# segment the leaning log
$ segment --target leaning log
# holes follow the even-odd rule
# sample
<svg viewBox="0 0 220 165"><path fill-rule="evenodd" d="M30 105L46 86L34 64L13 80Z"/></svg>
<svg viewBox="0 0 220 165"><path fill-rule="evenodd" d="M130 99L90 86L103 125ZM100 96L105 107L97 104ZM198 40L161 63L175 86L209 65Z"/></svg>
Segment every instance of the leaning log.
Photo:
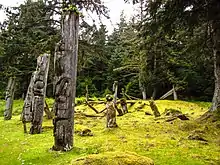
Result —
<svg viewBox="0 0 220 165"><path fill-rule="evenodd" d="M157 117L161 116L157 106L156 105L153 99L152 99L148 102L150 103L150 107L153 112L154 116Z"/></svg>
<svg viewBox="0 0 220 165"><path fill-rule="evenodd" d="M57 46L55 52L56 61L55 72L57 79L55 90L55 117L53 121L54 129L53 134L54 132L54 144L52 148L53 150L66 151L73 149L73 126L74 106L72 106L72 102L75 104L76 80L77 67L78 45L79 18L79 15L74 11L68 11L63 12L62 25L62 40Z"/></svg>
<svg viewBox="0 0 220 165"><path fill-rule="evenodd" d="M15 86L15 77L10 77L8 83L6 90L6 94L5 98L6 104L4 114L4 120L10 120L12 116L13 102L14 98Z"/></svg>

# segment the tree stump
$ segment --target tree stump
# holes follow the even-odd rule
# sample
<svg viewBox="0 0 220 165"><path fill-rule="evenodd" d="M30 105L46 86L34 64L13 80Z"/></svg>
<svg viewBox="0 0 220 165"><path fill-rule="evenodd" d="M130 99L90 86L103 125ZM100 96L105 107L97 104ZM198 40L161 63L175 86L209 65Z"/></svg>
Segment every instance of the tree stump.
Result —
<svg viewBox="0 0 220 165"><path fill-rule="evenodd" d="M152 110L155 117L157 117L161 116L159 110L158 112L158 108L155 103L153 99L152 99L149 101L150 105L150 106Z"/></svg>
<svg viewBox="0 0 220 165"><path fill-rule="evenodd" d="M62 41L56 46L55 55L55 72L57 79L55 89L55 104L54 109L55 113L55 117L53 121L54 129L53 134L54 132L54 145L52 148L53 150L66 151L71 150L73 146L73 126L74 106L72 106L73 102L75 104L76 80L77 67L78 45L79 18L79 14L74 11L65 11L63 16L62 23Z"/></svg>
<svg viewBox="0 0 220 165"><path fill-rule="evenodd" d="M4 120L10 120L12 116L13 102L14 98L15 86L15 77L10 77L8 83L6 90L6 94L5 98L6 104L4 114Z"/></svg>

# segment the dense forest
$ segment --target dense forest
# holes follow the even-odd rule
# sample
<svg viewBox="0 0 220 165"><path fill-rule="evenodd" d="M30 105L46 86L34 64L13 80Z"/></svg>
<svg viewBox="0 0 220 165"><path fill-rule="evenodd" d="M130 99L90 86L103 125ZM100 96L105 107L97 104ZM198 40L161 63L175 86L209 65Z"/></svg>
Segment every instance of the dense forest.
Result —
<svg viewBox="0 0 220 165"><path fill-rule="evenodd" d="M124 88L128 94L142 99L142 91L146 92L146 98L154 97L156 100L160 97L174 86L178 91L179 99L211 101L214 89L214 82L212 42L210 27L208 22L203 21L199 13L193 14L193 11L187 3L183 2L179 4L181 8L185 10L180 18L180 13L176 13L177 20L174 20L169 14L167 18L163 17L164 12L173 12L164 9L174 4L167 4L162 1L150 4L143 2L139 4L141 10L127 20L122 12L120 17L120 21L111 34L109 34L105 25L89 24L83 18L80 22L78 67L77 72L77 97L85 96L85 89L88 84L90 96L101 97L112 90L112 85L114 81L119 81L120 89ZM53 97L54 68L53 60L55 48L55 44L60 40L60 23L59 19L54 19L54 15L57 15L56 8L57 4L49 1L39 1L33 2L30 0L15 8L3 8L7 14L7 18L1 25L1 42L0 47L1 69L0 94L3 99L9 77L16 77L16 85L15 98L25 97L31 75L36 67L36 58L41 54L47 52L51 54L47 93L47 97ZM186 15L192 15L192 18L188 16Z"/></svg>
<svg viewBox="0 0 220 165"><path fill-rule="evenodd" d="M1 132L0 137L0 164L89 164L94 165L113 164L141 164L145 165L162 164L219 164L220 126L220 0L214 0L124 0L124 3L129 3L134 6L134 11L128 19L122 10L120 20L111 32L103 19L111 19L104 0L26 0L17 7L10 7L0 4L0 10L6 14L6 19L0 23L0 125Z"/></svg>

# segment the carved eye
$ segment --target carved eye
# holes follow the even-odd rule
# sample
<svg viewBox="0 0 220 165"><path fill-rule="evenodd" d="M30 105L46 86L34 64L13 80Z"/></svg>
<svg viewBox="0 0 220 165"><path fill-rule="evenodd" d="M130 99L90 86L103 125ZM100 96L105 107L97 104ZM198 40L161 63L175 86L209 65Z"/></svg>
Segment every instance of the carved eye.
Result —
<svg viewBox="0 0 220 165"><path fill-rule="evenodd" d="M42 81L37 81L36 84L36 88L40 89L44 88L44 82Z"/></svg>

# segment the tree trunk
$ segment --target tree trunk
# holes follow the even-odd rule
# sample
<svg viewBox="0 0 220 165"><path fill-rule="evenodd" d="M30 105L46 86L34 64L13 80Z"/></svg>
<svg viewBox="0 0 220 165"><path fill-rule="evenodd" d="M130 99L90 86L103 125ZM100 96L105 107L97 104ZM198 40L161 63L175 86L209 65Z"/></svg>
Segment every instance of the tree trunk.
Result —
<svg viewBox="0 0 220 165"><path fill-rule="evenodd" d="M33 86L32 91L33 89L32 106L32 117L31 121L30 134L32 134L41 133L42 127L43 116L44 108L44 102L46 93L47 81L49 66L50 56L47 54L42 55L44 56L39 56L37 59L37 67L35 73L33 77Z"/></svg>
<svg viewBox="0 0 220 165"><path fill-rule="evenodd" d="M214 68L215 86L214 93L212 101L212 104L209 110L211 112L218 111L219 113L220 109L220 22L218 21L214 21L212 22L213 40L214 46L213 46L214 64Z"/></svg>
<svg viewBox="0 0 220 165"><path fill-rule="evenodd" d="M74 131L73 124L74 109L71 103L75 103L76 82L77 66L78 44L79 19L79 17L77 13L73 11L65 11L62 26L62 42L60 42L57 48L55 53L56 61L55 73L56 73L57 80L55 88L55 117L53 121L54 127L54 143L53 150L57 150L66 151L71 150L73 146L73 129Z"/></svg>
<svg viewBox="0 0 220 165"><path fill-rule="evenodd" d="M114 104L116 104L117 100L118 86L118 81L114 81L113 88L114 95L113 100Z"/></svg>
<svg viewBox="0 0 220 165"><path fill-rule="evenodd" d="M122 110L118 108L116 102L117 104L117 100L118 86L118 81L114 81L113 87L114 95L113 100L114 106L117 111L119 116L122 116L123 114Z"/></svg>
<svg viewBox="0 0 220 165"><path fill-rule="evenodd" d="M140 77L139 79L139 87L141 91L143 100L146 100L147 98L146 93L146 89L141 82Z"/></svg>
<svg viewBox="0 0 220 165"><path fill-rule="evenodd" d="M6 95L5 99L6 103L4 114L4 120L10 120L12 116L13 102L14 98L15 86L15 77L10 77L8 83L6 91Z"/></svg>
<svg viewBox="0 0 220 165"><path fill-rule="evenodd" d="M155 86L153 89L152 98L155 99L156 97L157 92L157 88Z"/></svg>
<svg viewBox="0 0 220 165"><path fill-rule="evenodd" d="M86 99L87 103L89 100L89 96L88 85L86 85Z"/></svg>

